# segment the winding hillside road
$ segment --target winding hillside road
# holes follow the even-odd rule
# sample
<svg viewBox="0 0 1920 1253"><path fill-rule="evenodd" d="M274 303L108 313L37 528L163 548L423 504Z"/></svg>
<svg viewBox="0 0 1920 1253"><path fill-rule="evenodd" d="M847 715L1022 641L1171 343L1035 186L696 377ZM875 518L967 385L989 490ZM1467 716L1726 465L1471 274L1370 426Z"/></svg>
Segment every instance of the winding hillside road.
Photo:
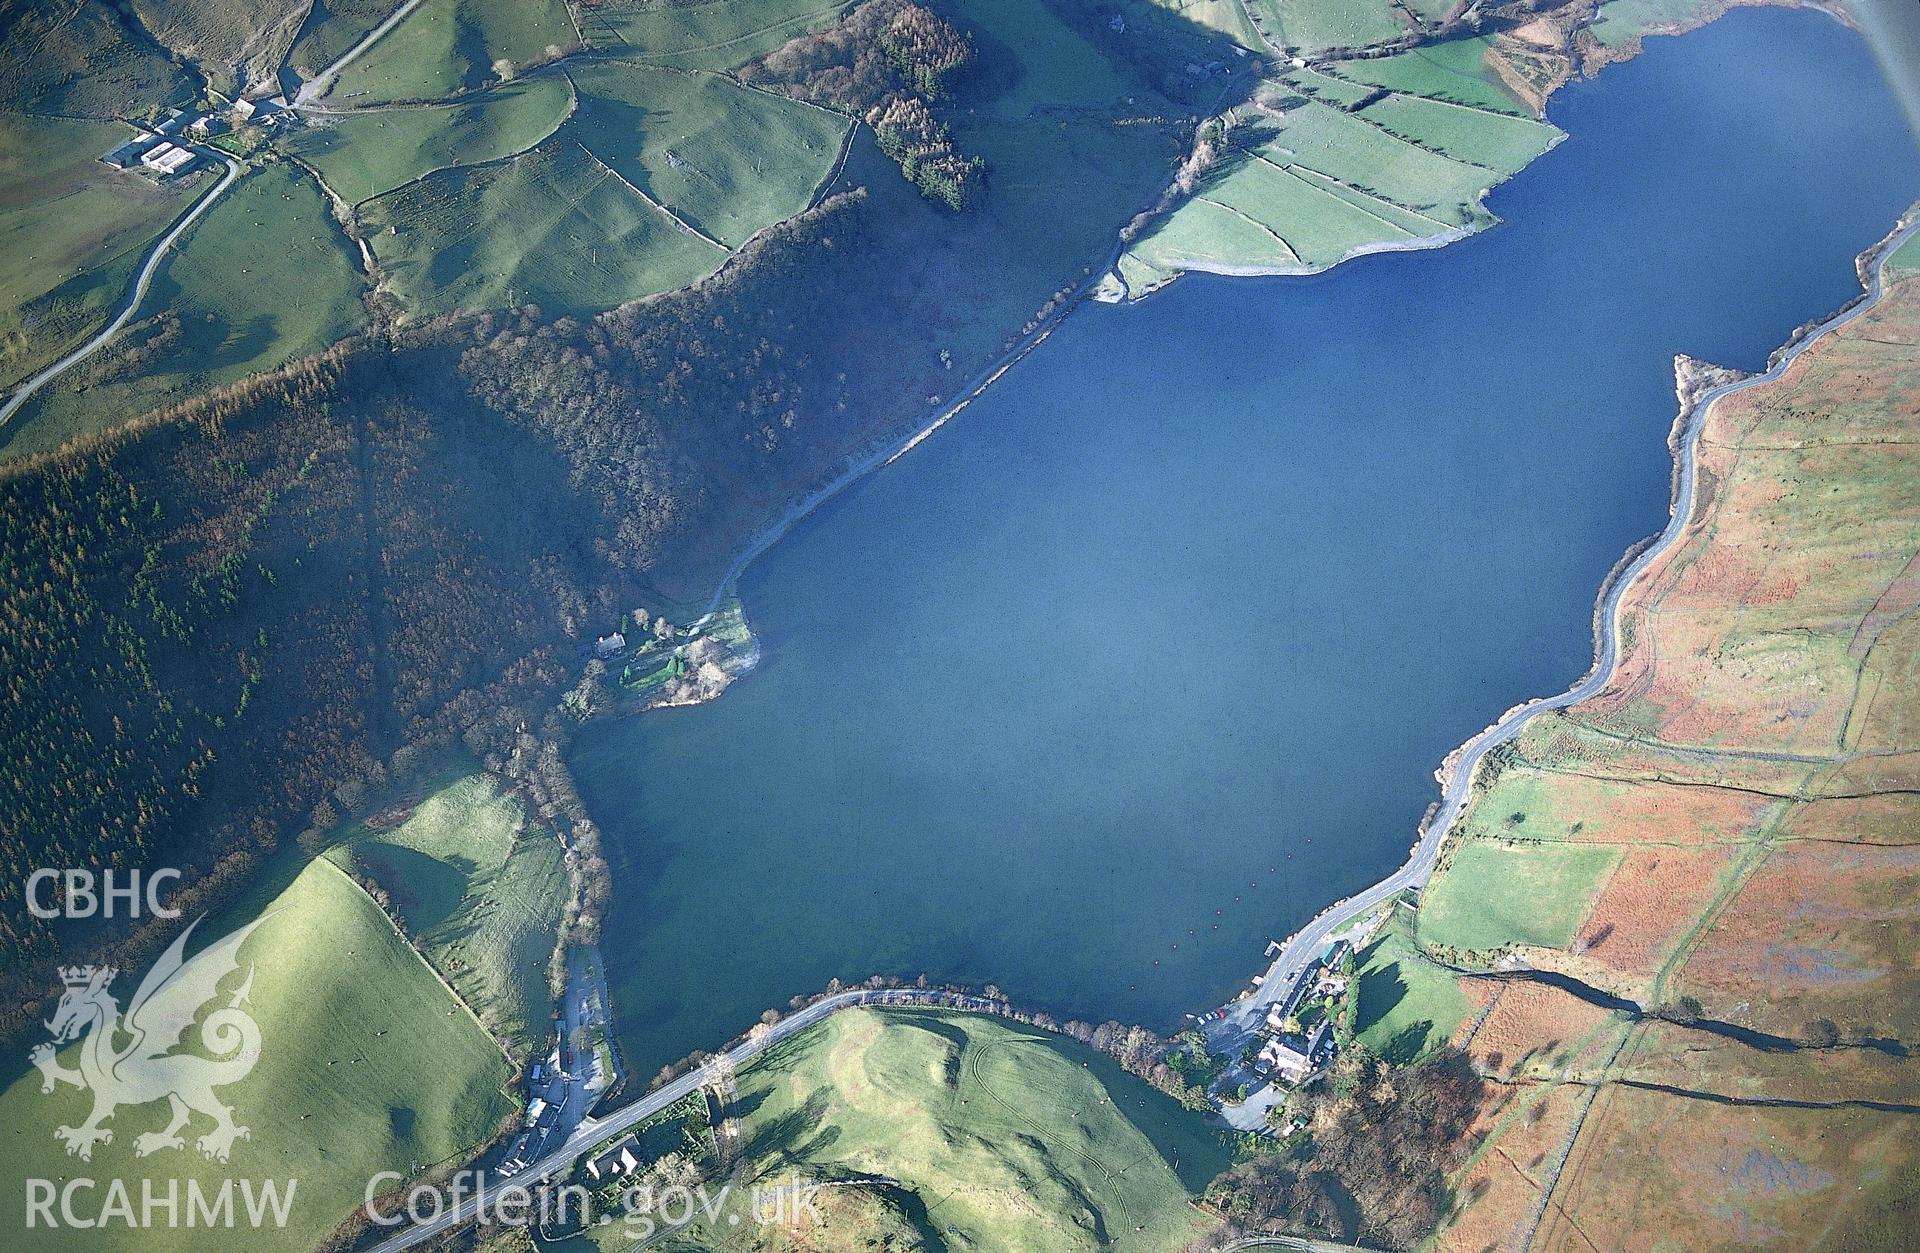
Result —
<svg viewBox="0 0 1920 1253"><path fill-rule="evenodd" d="M143 302L151 281L167 251L192 224L238 180L244 168L232 158L223 156L228 172L215 187L205 195L158 241L139 272L125 306L107 326L88 341L21 385L0 408L0 428L10 421L19 408L43 386L108 343L133 316Z"/></svg>
<svg viewBox="0 0 1920 1253"><path fill-rule="evenodd" d="M1292 991L1293 973L1303 969L1335 931L1408 888L1422 886L1432 874L1446 837L1465 809L1477 767L1491 749L1514 741L1529 722L1545 712L1565 708L1600 694L1613 679L1619 658L1619 611L1625 593L1641 574L1679 543L1694 511L1697 445L1709 408L1723 396L1778 380L1800 355L1826 334L1853 321L1878 303L1884 292L1882 272L1886 258L1920 231L1920 218L1905 222L1871 251L1864 263L1866 288L1863 296L1809 330L1776 355L1765 372L1718 385L1701 394L1688 411L1678 444L1669 521L1663 531L1603 587L1596 620L1596 661L1588 675L1565 692L1519 705L1467 743L1445 771L1441 803L1423 826L1408 862L1388 877L1324 910L1284 944L1253 994L1224 1007L1227 1016L1206 1026L1211 1051L1234 1056L1259 1026L1268 1007Z"/></svg>

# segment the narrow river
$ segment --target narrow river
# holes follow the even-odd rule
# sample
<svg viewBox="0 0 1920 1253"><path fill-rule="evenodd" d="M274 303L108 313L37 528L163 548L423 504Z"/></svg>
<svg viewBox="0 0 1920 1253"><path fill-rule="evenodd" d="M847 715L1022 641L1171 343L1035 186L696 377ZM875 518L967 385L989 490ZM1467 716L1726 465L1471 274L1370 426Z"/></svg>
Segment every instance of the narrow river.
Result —
<svg viewBox="0 0 1920 1253"><path fill-rule="evenodd" d="M1400 864L1447 752L1522 698L1564 688L1588 668L1596 587L1622 551L1666 520L1674 352L1754 370L1794 327L1857 293L1852 262L1920 192L1920 157L1858 36L1810 12L1743 11L1557 95L1549 112L1572 137L1490 199L1504 225L1439 252L1366 257L1314 279L1187 279L1137 307L1086 307L952 425L821 510L748 570L741 589L767 660L717 704L595 726L574 761L615 863L617 899L603 945L618 1026L637 1074L730 1036L789 995L877 972L996 983L1026 1003L1169 1028L1255 971L1265 941Z"/></svg>

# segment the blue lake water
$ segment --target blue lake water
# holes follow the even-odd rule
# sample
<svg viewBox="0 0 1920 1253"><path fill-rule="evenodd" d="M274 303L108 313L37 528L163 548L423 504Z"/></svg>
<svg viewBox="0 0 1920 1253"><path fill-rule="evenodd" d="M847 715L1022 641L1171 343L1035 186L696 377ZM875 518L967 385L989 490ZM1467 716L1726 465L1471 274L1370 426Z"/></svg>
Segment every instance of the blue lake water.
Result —
<svg viewBox="0 0 1920 1253"><path fill-rule="evenodd" d="M1443 251L1365 257L1314 279L1186 279L1137 307L1087 307L938 436L830 504L748 570L741 592L767 652L764 665L715 704L594 726L573 761L616 863L616 901L604 946L621 1036L638 1071L719 1042L792 994L877 972L996 983L1029 1004L1164 1027L1223 998L1259 966L1263 943L1399 864L1436 789L1431 775L1446 753L1520 699L1564 688L1588 668L1595 589L1623 550L1665 522L1675 352L1755 369L1795 326L1856 294L1853 261L1920 192L1920 157L1858 36L1811 12L1743 11L1557 95L1549 114L1571 137L1489 200L1505 224Z"/></svg>

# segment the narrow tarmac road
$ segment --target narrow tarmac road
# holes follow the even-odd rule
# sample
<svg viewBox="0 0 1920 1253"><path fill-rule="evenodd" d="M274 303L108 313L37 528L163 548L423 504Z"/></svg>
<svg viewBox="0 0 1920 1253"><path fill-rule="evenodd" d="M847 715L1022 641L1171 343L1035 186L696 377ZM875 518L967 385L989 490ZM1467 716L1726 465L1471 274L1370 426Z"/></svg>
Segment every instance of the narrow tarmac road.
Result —
<svg viewBox="0 0 1920 1253"><path fill-rule="evenodd" d="M0 428L10 421L19 408L43 386L108 343L133 316L144 300L151 281L167 251L194 222L238 180L244 169L231 157L222 156L228 171L218 184L198 201L157 243L138 274L127 302L118 315L94 337L21 385L0 409Z"/></svg>

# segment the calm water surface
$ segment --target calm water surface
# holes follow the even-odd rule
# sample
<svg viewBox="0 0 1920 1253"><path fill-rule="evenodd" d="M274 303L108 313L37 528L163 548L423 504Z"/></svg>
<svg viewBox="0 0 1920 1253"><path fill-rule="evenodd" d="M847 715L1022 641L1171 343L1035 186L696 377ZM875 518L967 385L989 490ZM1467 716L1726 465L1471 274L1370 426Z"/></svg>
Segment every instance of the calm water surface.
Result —
<svg viewBox="0 0 1920 1253"><path fill-rule="evenodd" d="M1564 688L1588 667L1595 589L1622 550L1665 521L1674 353L1755 369L1793 327L1856 293L1852 262L1920 192L1920 158L1858 37L1822 15L1744 11L1556 96L1550 114L1572 137L1490 199L1506 225L1440 252L1367 257L1317 279L1187 279L1138 307L1088 307L939 436L834 502L750 569L742 591L767 661L717 704L594 727L574 762L617 865L605 953L623 1039L639 1072L739 1032L763 1009L827 981L883 972L998 984L1027 1003L1166 1026L1224 997L1259 964L1263 943L1402 861L1445 753L1522 698Z"/></svg>

